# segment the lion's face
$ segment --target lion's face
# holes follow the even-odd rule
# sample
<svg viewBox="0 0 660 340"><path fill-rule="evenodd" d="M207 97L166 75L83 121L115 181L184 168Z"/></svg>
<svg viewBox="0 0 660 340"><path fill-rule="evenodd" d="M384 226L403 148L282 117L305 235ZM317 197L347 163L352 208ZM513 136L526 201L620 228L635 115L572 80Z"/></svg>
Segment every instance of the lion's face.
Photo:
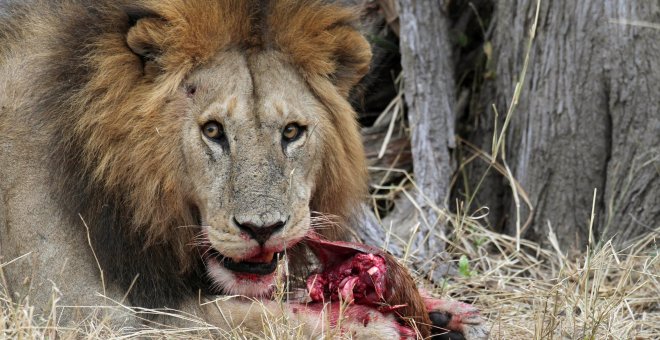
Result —
<svg viewBox="0 0 660 340"><path fill-rule="evenodd" d="M302 239L310 230L310 210L342 219L348 217L365 192L367 179L365 160L355 113L347 100L350 91L370 67L370 45L354 27L357 13L330 3L304 0L256 1L167 1L145 0L120 10L111 17L118 23L104 28L107 32L84 40L94 42L74 50L89 51L78 59L81 86L73 95L56 97L50 107L59 105L60 97L67 98L66 115L62 115L61 131L74 131L71 139L58 144L62 153L71 153L63 177L76 185L81 173L90 181L83 188L87 198L83 215L96 218L101 240L114 238L116 230L131 230L123 239L162 263L126 272L130 279L137 273L159 279L163 268L178 268L184 275L197 276L201 251L208 276L226 293L256 296L267 294L272 286L278 255ZM346 237L347 231L333 224L316 229L330 240ZM52 77L64 86L71 73L67 71ZM71 145L80 145L80 150L71 150ZM113 256L106 264L115 265Z"/></svg>
<svg viewBox="0 0 660 340"><path fill-rule="evenodd" d="M256 295L265 293L273 276L279 253L296 243L307 233L310 227L310 199L323 154L322 147L326 113L309 89L299 73L277 52L259 52L252 55L236 52L222 52L209 63L191 74L180 90L180 100L175 105L180 105L187 118L183 127L183 135L186 172L190 179L193 203L199 211L204 240L210 248L205 255L211 278L233 293Z"/></svg>

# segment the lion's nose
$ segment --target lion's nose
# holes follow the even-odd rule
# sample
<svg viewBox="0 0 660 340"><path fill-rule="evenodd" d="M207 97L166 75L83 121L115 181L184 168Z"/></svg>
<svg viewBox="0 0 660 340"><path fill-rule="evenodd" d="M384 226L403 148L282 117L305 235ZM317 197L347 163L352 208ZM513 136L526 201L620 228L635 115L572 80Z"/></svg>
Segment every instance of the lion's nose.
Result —
<svg viewBox="0 0 660 340"><path fill-rule="evenodd" d="M234 217L234 222L238 227L240 229L249 235L261 245L262 245L276 232L282 229L286 223L285 221L278 221L278 222L266 225L259 225L251 222L247 222L239 223Z"/></svg>

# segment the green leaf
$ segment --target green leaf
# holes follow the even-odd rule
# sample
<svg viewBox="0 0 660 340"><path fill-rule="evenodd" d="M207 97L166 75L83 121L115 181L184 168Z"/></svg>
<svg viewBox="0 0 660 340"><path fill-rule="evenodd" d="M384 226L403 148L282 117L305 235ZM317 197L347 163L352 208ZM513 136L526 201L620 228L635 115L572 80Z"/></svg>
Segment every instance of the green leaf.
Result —
<svg viewBox="0 0 660 340"><path fill-rule="evenodd" d="M458 268L459 274L463 276L468 278L474 275L474 274L475 273L470 270L470 266L468 258L464 255L462 255L459 260L458 264Z"/></svg>

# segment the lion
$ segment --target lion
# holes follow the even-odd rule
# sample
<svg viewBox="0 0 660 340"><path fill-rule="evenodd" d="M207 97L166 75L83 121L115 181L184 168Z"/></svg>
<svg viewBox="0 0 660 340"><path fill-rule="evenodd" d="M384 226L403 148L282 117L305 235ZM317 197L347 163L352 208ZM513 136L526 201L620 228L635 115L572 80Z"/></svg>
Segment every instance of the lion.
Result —
<svg viewBox="0 0 660 340"><path fill-rule="evenodd" d="M0 215L0 243L3 262L16 259L3 268L8 289L15 299L28 298L45 314L51 309L53 286L60 292L60 305L83 306L107 304L108 299L146 308L172 308L197 315L219 327L261 327L261 316L250 299L221 299L212 304L199 302L220 295L239 295L254 298L269 297L273 292L280 260L286 256L292 268L304 268L310 261L301 242L312 229L330 240L348 239L351 230L343 224L366 194L367 174L356 116L348 100L352 90L370 68L371 48L356 26L356 11L320 0L146 0L134 1L62 0L58 1L8 1L0 5ZM369 326L357 319L342 324L355 337L389 338L401 335L395 319L356 305L355 312L371 316ZM319 336L323 328L316 326L321 312L263 301L260 306L300 324L308 336ZM327 223L317 229L312 221L314 215L338 217L338 223ZM73 308L62 313L67 320L84 317L86 311Z"/></svg>

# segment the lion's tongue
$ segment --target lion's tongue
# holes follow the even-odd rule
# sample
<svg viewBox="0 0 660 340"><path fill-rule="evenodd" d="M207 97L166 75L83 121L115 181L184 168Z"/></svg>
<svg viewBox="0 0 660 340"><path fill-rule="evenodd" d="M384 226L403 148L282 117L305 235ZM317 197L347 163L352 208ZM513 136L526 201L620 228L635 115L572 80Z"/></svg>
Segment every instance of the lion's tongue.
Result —
<svg viewBox="0 0 660 340"><path fill-rule="evenodd" d="M262 252L257 255L243 260L243 262L254 263L268 263L272 262L273 259L275 254L274 252Z"/></svg>

